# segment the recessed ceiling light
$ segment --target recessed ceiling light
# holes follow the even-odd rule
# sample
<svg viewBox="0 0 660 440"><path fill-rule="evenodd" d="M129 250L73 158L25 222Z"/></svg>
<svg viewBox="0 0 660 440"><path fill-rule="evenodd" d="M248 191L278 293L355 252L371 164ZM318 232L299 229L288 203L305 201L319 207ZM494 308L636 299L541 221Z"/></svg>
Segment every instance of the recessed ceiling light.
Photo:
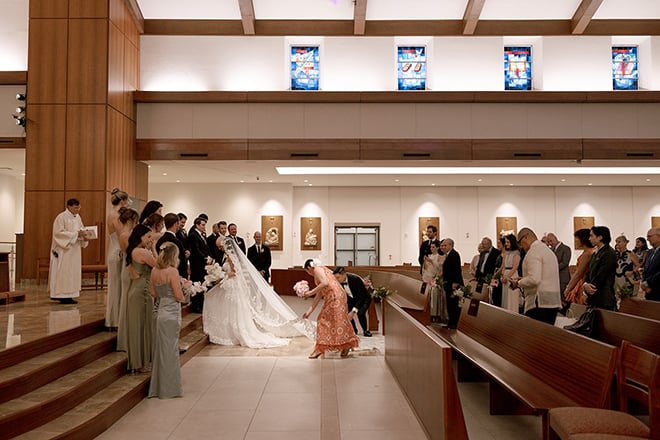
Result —
<svg viewBox="0 0 660 440"><path fill-rule="evenodd" d="M308 186L310 186L310 187L314 185L311 183L309 183Z"/></svg>
<svg viewBox="0 0 660 440"><path fill-rule="evenodd" d="M269 183L272 183L274 181L271 179L270 178Z"/></svg>
<svg viewBox="0 0 660 440"><path fill-rule="evenodd" d="M178 178L176 181L176 183L180 183L181 182Z"/></svg>
<svg viewBox="0 0 660 440"><path fill-rule="evenodd" d="M566 179L561 179L561 182L566 182Z"/></svg>
<svg viewBox="0 0 660 440"><path fill-rule="evenodd" d="M400 180L398 179L393 180L398 183Z"/></svg>
<svg viewBox="0 0 660 440"><path fill-rule="evenodd" d="M304 183L308 183L309 181L306 179L303 180Z"/></svg>
<svg viewBox="0 0 660 440"><path fill-rule="evenodd" d="M514 184L512 183L510 183L509 186L514 186Z"/></svg>
<svg viewBox="0 0 660 440"><path fill-rule="evenodd" d="M163 176L167 176L168 174L164 172L165 173L162 173Z"/></svg>
<svg viewBox="0 0 660 440"><path fill-rule="evenodd" d="M623 175L658 174L660 167L588 167L582 166L580 167L276 167L277 172L281 175L304 175L308 174L317 175L407 175L411 174L418 175L539 175Z"/></svg>
<svg viewBox="0 0 660 440"><path fill-rule="evenodd" d="M484 179L480 178L476 180L479 182L482 182L483 180Z"/></svg>
<svg viewBox="0 0 660 440"><path fill-rule="evenodd" d="M588 186L592 186L593 184L592 183L588 183Z"/></svg>
<svg viewBox="0 0 660 440"><path fill-rule="evenodd" d="M244 180L240 180L240 183L244 183L245 181Z"/></svg>
<svg viewBox="0 0 660 440"><path fill-rule="evenodd" d="M646 182L650 182L651 180L652 179L648 178L647 177Z"/></svg>
<svg viewBox="0 0 660 440"><path fill-rule="evenodd" d="M21 176L25 176L27 174L25 173L21 173Z"/></svg>
<svg viewBox="0 0 660 440"><path fill-rule="evenodd" d="M433 183L432 182L431 186L435 186L437 184Z"/></svg>

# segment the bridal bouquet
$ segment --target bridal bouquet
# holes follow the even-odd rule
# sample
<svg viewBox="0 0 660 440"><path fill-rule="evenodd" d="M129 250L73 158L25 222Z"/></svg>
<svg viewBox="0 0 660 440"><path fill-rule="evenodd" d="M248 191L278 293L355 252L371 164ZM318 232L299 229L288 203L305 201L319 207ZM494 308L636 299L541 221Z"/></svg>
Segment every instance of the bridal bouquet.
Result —
<svg viewBox="0 0 660 440"><path fill-rule="evenodd" d="M185 296L184 304L185 303L189 302L189 298L196 295L196 294L201 292L205 292L206 290L200 282L192 282L188 280L184 280L182 284L182 289Z"/></svg>
<svg viewBox="0 0 660 440"><path fill-rule="evenodd" d="M296 283L293 287L293 289L297 296L302 297L304 297L307 292L309 292L309 285L307 281L305 280L301 280Z"/></svg>
<svg viewBox="0 0 660 440"><path fill-rule="evenodd" d="M469 284L464 286L460 286L452 292L451 298L452 297L467 298L471 298L472 296L472 288Z"/></svg>
<svg viewBox="0 0 660 440"><path fill-rule="evenodd" d="M210 258L205 267L207 273L201 286L205 289L205 291L210 289L219 283L223 281L226 276L226 274L222 267L216 262Z"/></svg>

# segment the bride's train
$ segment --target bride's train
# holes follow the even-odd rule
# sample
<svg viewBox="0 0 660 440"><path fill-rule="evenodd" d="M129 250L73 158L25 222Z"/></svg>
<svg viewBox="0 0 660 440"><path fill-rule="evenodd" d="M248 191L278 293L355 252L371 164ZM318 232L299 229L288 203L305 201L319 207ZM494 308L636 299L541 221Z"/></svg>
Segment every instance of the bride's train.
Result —
<svg viewBox="0 0 660 440"><path fill-rule="evenodd" d="M224 242L227 259L222 268L228 273L235 272L235 276L226 277L223 282L215 286L205 294L203 316L204 330L212 343L223 345L239 345L252 348L273 348L287 345L292 337L305 336L311 340L315 338L315 327L311 321L300 318L279 296L268 284L230 238Z"/></svg>

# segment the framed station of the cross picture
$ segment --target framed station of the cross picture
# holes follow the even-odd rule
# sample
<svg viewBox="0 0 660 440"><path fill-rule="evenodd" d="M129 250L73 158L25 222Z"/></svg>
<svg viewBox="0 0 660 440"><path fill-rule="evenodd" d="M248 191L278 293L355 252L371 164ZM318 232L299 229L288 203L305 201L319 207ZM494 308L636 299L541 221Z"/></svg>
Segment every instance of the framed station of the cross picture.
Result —
<svg viewBox="0 0 660 440"><path fill-rule="evenodd" d="M272 250L283 250L283 216L279 215L265 215L261 217L261 222L262 242Z"/></svg>
<svg viewBox="0 0 660 440"><path fill-rule="evenodd" d="M310 250L321 251L321 217L301 217L300 222L300 234L301 250Z"/></svg>

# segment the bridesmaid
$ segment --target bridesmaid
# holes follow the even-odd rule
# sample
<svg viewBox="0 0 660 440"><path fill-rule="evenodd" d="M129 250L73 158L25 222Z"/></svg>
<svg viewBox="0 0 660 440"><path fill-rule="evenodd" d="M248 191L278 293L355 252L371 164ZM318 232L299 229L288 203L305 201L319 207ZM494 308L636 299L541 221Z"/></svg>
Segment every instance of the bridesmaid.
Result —
<svg viewBox="0 0 660 440"><path fill-rule="evenodd" d="M105 321L105 326L112 330L116 330L119 324L121 289L121 274L123 258L119 243L119 235L123 228L123 224L119 220L121 208L127 209L130 204L130 200L127 193L115 187L111 192L111 201L112 207L107 216L107 225L109 236L108 254L107 258L108 272L108 282Z"/></svg>
<svg viewBox="0 0 660 440"><path fill-rule="evenodd" d="M135 209L129 208L120 209L119 222L123 225L118 237L119 245L121 251L122 263L120 279L121 283L120 302L119 319L117 339L117 351L127 351L127 334L122 330L122 326L125 330L126 320L127 296L131 278L129 268L125 263L125 259L129 243L129 239L134 227L137 225L139 214Z"/></svg>
<svg viewBox="0 0 660 440"><path fill-rule="evenodd" d="M179 250L175 244L169 242L163 244L155 266L151 273L150 295L159 303L156 320L156 328L154 336L153 367L148 397L170 398L183 396L183 392L181 378L179 352L179 336L181 321L181 308L180 304L184 298L179 274L177 269Z"/></svg>
<svg viewBox="0 0 660 440"><path fill-rule="evenodd" d="M154 322L154 301L150 294L150 279L152 267L156 265L155 253L151 230L146 225L137 225L129 238L126 260L127 266L132 267L137 278L132 277L127 295L126 325L124 329L119 332L125 332L127 344L128 362L128 369L132 371L145 372L149 370L152 359L152 348Z"/></svg>
<svg viewBox="0 0 660 440"><path fill-rule="evenodd" d="M304 268L309 275L314 276L316 287L305 294L306 297L316 295L310 308L304 313L303 318L308 319L322 298L324 303L317 319L317 331L315 349L308 357L314 360L320 356L324 357L325 350L341 350L341 357L347 357L351 348L358 347L359 340L348 319L347 301L346 292L332 274L331 270L324 266L315 264L313 260L309 259L304 263Z"/></svg>

